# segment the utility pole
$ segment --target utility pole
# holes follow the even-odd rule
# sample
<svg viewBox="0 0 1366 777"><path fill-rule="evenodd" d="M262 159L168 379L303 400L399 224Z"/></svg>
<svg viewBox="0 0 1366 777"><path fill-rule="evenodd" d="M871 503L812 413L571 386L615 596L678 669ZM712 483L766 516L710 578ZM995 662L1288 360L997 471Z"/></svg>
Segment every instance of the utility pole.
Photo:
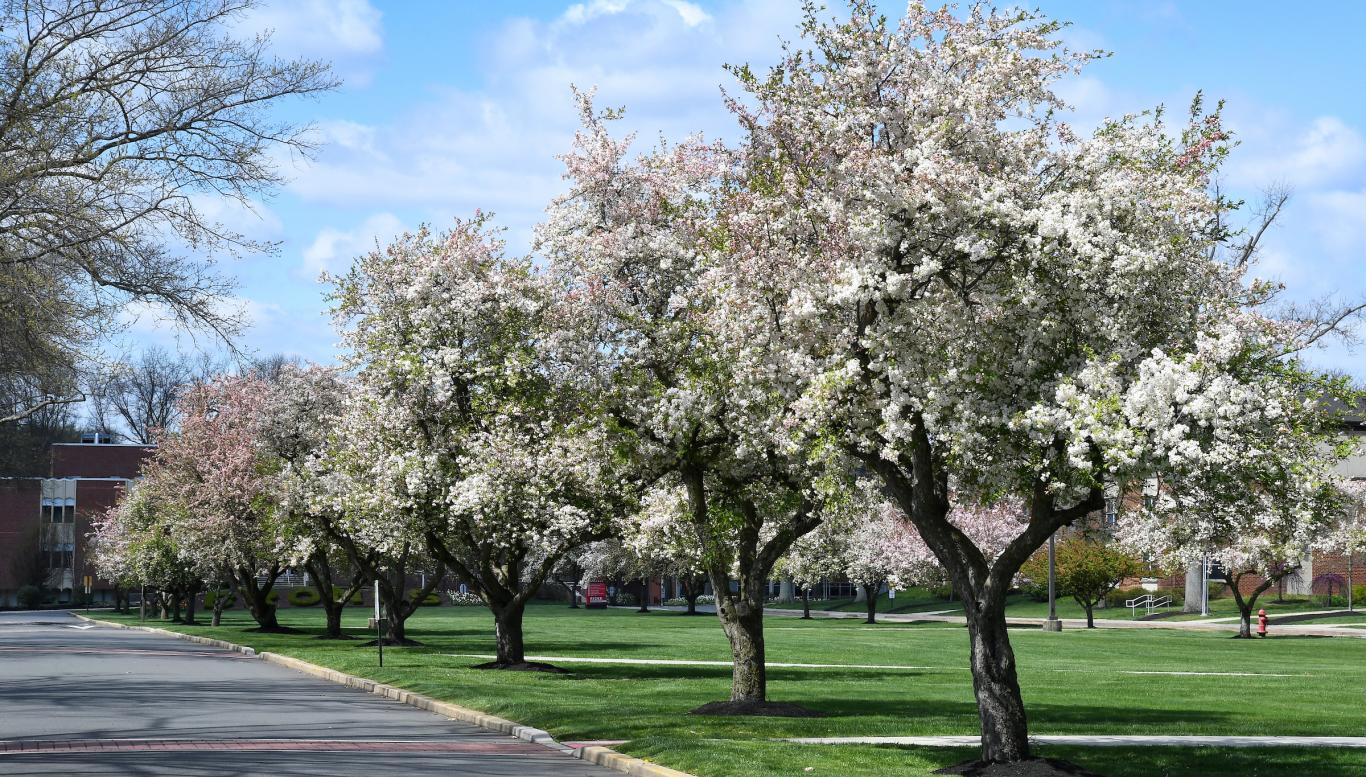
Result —
<svg viewBox="0 0 1366 777"><path fill-rule="evenodd" d="M1062 624L1056 614L1056 602L1055 533L1049 536L1048 545L1048 617L1043 626L1043 630L1057 632L1062 631Z"/></svg>

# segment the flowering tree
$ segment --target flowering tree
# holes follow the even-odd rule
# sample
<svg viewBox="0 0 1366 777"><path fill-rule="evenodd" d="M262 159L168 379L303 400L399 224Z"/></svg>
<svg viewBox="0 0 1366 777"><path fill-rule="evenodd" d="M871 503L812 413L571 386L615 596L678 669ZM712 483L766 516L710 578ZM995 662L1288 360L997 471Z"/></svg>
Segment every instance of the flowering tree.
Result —
<svg viewBox="0 0 1366 777"><path fill-rule="evenodd" d="M370 473L353 481L361 485L359 513L387 518L400 534L420 537L433 557L474 586L496 617L497 657L488 668L526 668L522 632L523 607L565 555L585 543L606 537L628 503L619 472L613 471L606 433L580 395L565 390L560 366L545 358L542 346L546 291L527 260L504 257L501 244L480 216L438 236L424 230L400 237L386 249L361 257L350 273L335 280L335 312L357 374L347 435L354 465Z"/></svg>
<svg viewBox="0 0 1366 777"><path fill-rule="evenodd" d="M747 224L741 190L732 187L730 154L696 140L630 157L631 138L614 139L607 129L616 112L596 113L586 95L579 97L583 126L565 160L571 190L553 203L537 239L559 284L561 345L589 392L600 397L613 426L623 434L635 468L647 479L675 477L687 504L686 520L717 598L717 613L731 645L734 664L731 701L702 708L705 712L757 714L789 710L767 703L762 619L765 588L776 564L798 538L818 526L823 503L840 485L838 477L825 477L825 457L839 453L813 445L794 445L789 423L807 373L800 362L776 362L774 340L786 334L770 327L763 301L725 295L734 275L730 257L761 250L762 234Z"/></svg>
<svg viewBox="0 0 1366 777"><path fill-rule="evenodd" d="M876 475L940 562L965 605L985 761L1015 761L1029 757L1026 720L1005 622L1005 598L1022 563L1056 530L1102 507L1106 482L1127 485L1158 471L1174 471L1197 459L1213 470L1235 449L1224 436L1248 436L1247 450L1263 450L1268 429L1297 438L1289 448L1303 457L1313 448L1300 404L1283 401L1304 383L1282 367L1287 354L1326 329L1309 323L1292 336L1249 311L1270 301L1275 289L1245 277L1255 255L1255 237L1241 243L1224 223L1232 205L1211 192L1210 180L1228 147L1218 116L1194 102L1189 123L1170 132L1161 113L1107 121L1088 139L1061 123L1054 83L1093 56L1068 52L1054 39L1059 25L1032 13L973 7L963 18L913 2L899 25L887 22L870 3L856 2L849 21L826 23L811 12L803 31L811 51L791 50L767 78L736 68L750 99L731 103L744 128L748 221L785 249L737 256L731 294L780 286L765 296L768 318L804 336L784 338L785 362L815 372L801 406L812 438L834 441ZM994 558L949 519L956 502L994 504L1007 500L1020 503L1027 520ZM1162 380L1171 364L1200 373L1195 386ZM1187 423L1154 411L1174 407ZM1189 523L1205 522L1201 512L1185 512Z"/></svg>
<svg viewBox="0 0 1366 777"><path fill-rule="evenodd" d="M1187 564L1209 558L1221 563L1227 572L1226 582L1241 612L1240 636L1251 637L1251 619L1259 596L1296 571L1314 548L1332 546L1351 510L1351 495L1342 489L1332 470L1350 449L1336 441L1336 424L1320 403L1325 391L1345 392L1342 382L1317 381L1291 364L1276 361L1260 381L1243 383L1230 379L1267 355L1245 345L1234 348L1226 340L1208 341L1189 359L1154 359L1146 379L1178 388L1166 400L1156 401L1157 392L1145 394L1133 407L1152 429L1209 429L1180 441L1167 433L1163 476L1154 502L1122 524L1121 537L1131 548L1145 550L1172 564Z"/></svg>
<svg viewBox="0 0 1366 777"><path fill-rule="evenodd" d="M275 605L268 598L275 582L292 561L292 544L278 510L274 462L261 437L261 422L271 390L265 381L255 376L221 376L192 387L182 398L180 430L162 436L155 455L143 473L146 480L156 485L155 494L176 509L170 532L179 551L208 570L225 570L233 579L237 590L262 631L280 631Z"/></svg>
<svg viewBox="0 0 1366 777"><path fill-rule="evenodd" d="M174 542L173 525L177 518L174 505L158 495L156 481L144 478L122 496L116 505L93 521L90 549L92 559L99 574L125 588L137 585L143 588L142 607L145 616L147 586L153 587L161 598L163 611L177 621L181 620L181 601L187 601L185 623L195 623L194 607L195 595L202 587L205 571L201 563L181 551Z"/></svg>
<svg viewBox="0 0 1366 777"><path fill-rule="evenodd" d="M325 637L342 639L341 617L344 606L374 573L376 553L357 549L351 537L336 529L335 509L327 493L334 485L323 461L340 418L347 387L334 370L315 366L300 367L286 363L270 383L268 397L259 420L263 447L277 461L277 492L282 520L288 525L288 533L295 543L293 556L300 559L318 590L326 618ZM402 624L411 609L390 604L391 639L402 639ZM342 570L349 567L353 573L343 583Z"/></svg>

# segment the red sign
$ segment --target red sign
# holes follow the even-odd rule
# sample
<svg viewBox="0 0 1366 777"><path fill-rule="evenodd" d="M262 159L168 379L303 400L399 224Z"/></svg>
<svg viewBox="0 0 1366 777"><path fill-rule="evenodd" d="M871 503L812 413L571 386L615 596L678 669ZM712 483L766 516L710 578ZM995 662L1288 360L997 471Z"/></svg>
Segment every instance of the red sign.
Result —
<svg viewBox="0 0 1366 777"><path fill-rule="evenodd" d="M585 605L588 607L597 607L606 608L608 604L608 596L607 585L605 581L590 581L587 585L585 595Z"/></svg>

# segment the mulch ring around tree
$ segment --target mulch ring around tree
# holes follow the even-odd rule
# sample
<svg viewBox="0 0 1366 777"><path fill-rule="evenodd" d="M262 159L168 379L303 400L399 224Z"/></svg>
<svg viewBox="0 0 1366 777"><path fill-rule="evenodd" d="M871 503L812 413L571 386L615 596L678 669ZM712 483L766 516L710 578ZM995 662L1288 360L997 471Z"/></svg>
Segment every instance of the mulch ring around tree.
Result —
<svg viewBox="0 0 1366 777"><path fill-rule="evenodd" d="M547 663L528 661L508 663L493 661L470 666L471 669L493 670L541 672L560 674L570 674L569 670Z"/></svg>
<svg viewBox="0 0 1366 777"><path fill-rule="evenodd" d="M960 775L967 777L1103 777L1068 761L1049 758L1036 758L1022 761L1005 763L996 763L977 761L966 762L936 770L933 774Z"/></svg>
<svg viewBox="0 0 1366 777"><path fill-rule="evenodd" d="M718 701L705 704L693 710L688 714L697 715L726 716L762 716L808 718L826 717L826 713L806 708L796 704L780 702Z"/></svg>

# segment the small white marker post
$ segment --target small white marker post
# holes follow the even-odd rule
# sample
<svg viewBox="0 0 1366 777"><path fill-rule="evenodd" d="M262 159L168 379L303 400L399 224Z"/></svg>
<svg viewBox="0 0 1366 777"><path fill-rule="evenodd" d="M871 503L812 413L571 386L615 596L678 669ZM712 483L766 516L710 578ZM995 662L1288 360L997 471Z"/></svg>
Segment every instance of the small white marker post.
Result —
<svg viewBox="0 0 1366 777"><path fill-rule="evenodd" d="M381 616L381 607L379 595L379 583L377 579L374 583L374 594L375 620L377 632L377 642L379 666L383 667L383 639L384 625Z"/></svg>

